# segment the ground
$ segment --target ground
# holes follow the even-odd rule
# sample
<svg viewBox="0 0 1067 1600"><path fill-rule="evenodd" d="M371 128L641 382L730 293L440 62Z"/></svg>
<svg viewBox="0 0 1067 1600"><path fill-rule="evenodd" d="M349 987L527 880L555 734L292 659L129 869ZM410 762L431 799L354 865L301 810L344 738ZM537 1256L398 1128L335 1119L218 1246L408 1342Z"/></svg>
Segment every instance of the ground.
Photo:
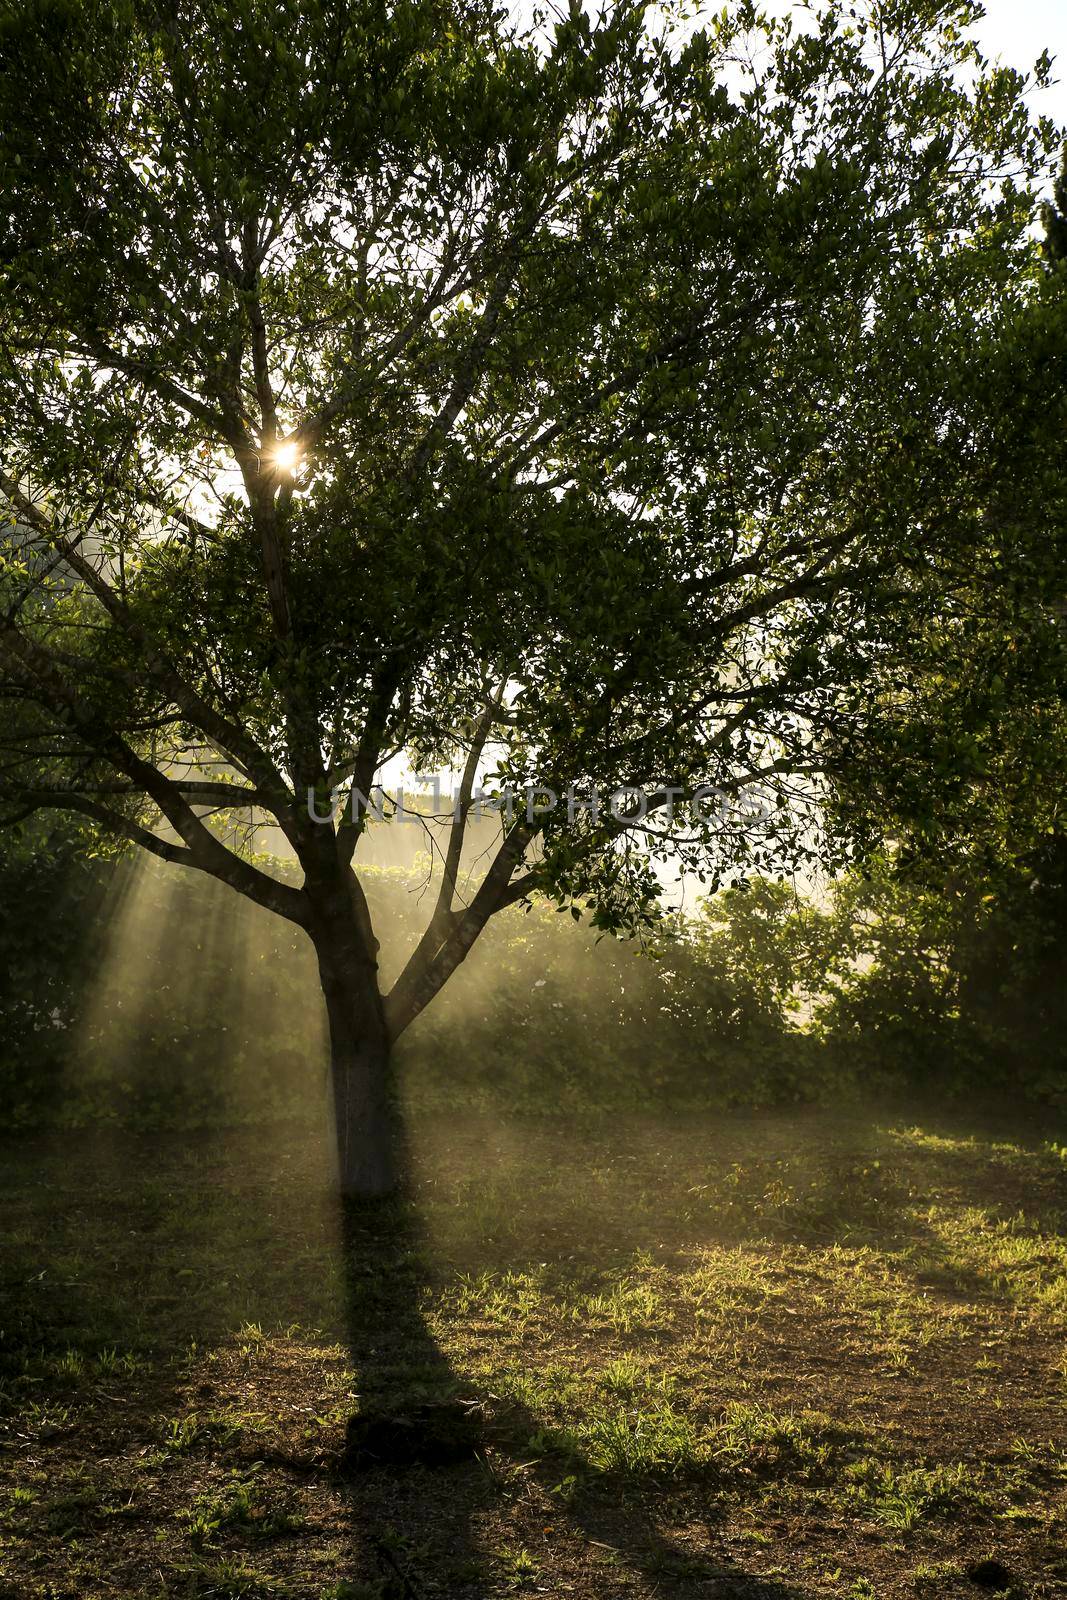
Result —
<svg viewBox="0 0 1067 1600"><path fill-rule="evenodd" d="M1067 1359L1067 1145L1056 1131L893 1114L841 1117L800 1111L796 1116L621 1120L593 1126L416 1119L411 1132L413 1183L409 1201L343 1213L330 1194L322 1152L306 1133L269 1127L140 1139L97 1131L23 1138L0 1155L4 1243L0 1322L0 1598L285 1596L300 1600L407 1600L540 1593L613 1600L679 1597L770 1599L1067 1595Z"/></svg>

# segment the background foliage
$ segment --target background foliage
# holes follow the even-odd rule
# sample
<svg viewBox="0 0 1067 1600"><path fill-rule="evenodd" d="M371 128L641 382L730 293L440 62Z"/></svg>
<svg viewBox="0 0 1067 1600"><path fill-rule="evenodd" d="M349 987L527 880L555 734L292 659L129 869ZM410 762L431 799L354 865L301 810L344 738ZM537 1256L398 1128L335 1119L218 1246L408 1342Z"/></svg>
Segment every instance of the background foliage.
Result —
<svg viewBox="0 0 1067 1600"><path fill-rule="evenodd" d="M699 915L672 921L644 948L602 937L543 906L503 915L411 1035L402 1059L405 1093L422 1106L591 1112L621 1108L758 1107L869 1095L1025 1096L1041 1102L1067 1103L1062 1041L1067 1023L1067 851L1056 837L995 878L975 865L936 879L903 873L888 857L839 879L828 894L804 899L787 884L759 880L704 901ZM0 1110L9 1126L91 1121L183 1125L321 1115L325 1082L324 1026L310 946L300 933L211 882L140 860L91 858L76 832L0 837L0 892L7 910L0 933ZM419 875L382 868L370 880L380 926L396 930L383 961L397 967L421 923Z"/></svg>

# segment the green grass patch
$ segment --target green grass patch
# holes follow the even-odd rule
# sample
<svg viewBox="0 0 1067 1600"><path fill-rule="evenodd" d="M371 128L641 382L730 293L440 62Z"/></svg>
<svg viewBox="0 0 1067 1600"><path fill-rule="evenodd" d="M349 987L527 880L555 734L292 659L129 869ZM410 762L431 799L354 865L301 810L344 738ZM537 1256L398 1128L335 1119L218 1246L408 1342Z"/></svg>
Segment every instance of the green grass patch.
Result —
<svg viewBox="0 0 1067 1600"><path fill-rule="evenodd" d="M521 1592L573 1595L582 1600L759 1593L776 1600L904 1600L965 1584L970 1562L996 1559L1021 1594L1067 1579L1063 1433L1067 1170L1059 1140L804 1115L671 1124L634 1119L605 1126L415 1124L413 1189L404 1201L345 1216L330 1191L321 1147L290 1129L170 1142L99 1138L14 1147L0 1169L0 1202L11 1225L0 1299L0 1599L166 1600L215 1595L486 1600ZM473 1449L430 1462L346 1464L346 1423L353 1414L386 1418L397 1440L442 1404L471 1415Z"/></svg>

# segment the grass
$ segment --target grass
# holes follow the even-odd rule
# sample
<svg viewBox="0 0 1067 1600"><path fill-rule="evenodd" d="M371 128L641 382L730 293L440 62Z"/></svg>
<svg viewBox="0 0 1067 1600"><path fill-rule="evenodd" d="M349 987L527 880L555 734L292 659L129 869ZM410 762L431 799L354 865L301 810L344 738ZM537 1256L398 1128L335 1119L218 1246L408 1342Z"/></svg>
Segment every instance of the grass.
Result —
<svg viewBox="0 0 1067 1600"><path fill-rule="evenodd" d="M1062 1422L1067 1391L1067 1146L1042 1129L1021 1134L810 1115L667 1124L636 1120L593 1128L416 1122L411 1200L344 1216L330 1195L322 1152L282 1128L174 1144L98 1133L7 1148L0 1195L7 1228L0 1322L0 1600L265 1596L304 1600L477 1599L526 1592L637 1600L666 1596L872 1599L979 1594L969 1571L1009 1572L1011 1594L1042 1599L1067 1592L1067 1460ZM345 1424L356 1413L408 1430L422 1408L458 1403L476 1430L473 1456L418 1465L348 1465Z"/></svg>

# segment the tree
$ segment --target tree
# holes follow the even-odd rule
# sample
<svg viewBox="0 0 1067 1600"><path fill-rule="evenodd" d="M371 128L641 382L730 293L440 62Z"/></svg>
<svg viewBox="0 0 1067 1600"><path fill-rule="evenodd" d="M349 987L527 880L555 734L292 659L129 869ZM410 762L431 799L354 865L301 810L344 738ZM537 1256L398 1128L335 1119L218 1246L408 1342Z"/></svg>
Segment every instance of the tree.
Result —
<svg viewBox="0 0 1067 1600"><path fill-rule="evenodd" d="M1030 265L1026 292L1005 297L989 385L973 391L974 430L1002 439L995 456L1012 463L1012 472L975 475L976 537L954 585L945 585L939 610L917 619L910 638L870 681L870 707L860 742L852 730L854 760L837 763L833 819L862 850L891 843L887 857L837 887L837 920L846 927L858 910L870 914L867 941L844 951L847 963L862 957L828 1015L848 1023L869 1053L873 1018L893 1016L890 994L914 1064L928 1071L934 1056L949 1065L945 1023L965 1039L972 1055L1016 1087L1063 1096L1064 930L1067 925L1067 604L1067 490L1063 444L1067 422L1067 164L1044 207L1042 251Z"/></svg>
<svg viewBox="0 0 1067 1600"><path fill-rule="evenodd" d="M917 608L910 636L869 678L869 708L860 739L850 728L851 752L837 751L834 803L842 830L868 848L892 841L897 868L958 892L966 882L978 894L1002 892L1007 908L1037 877L1054 893L1067 861L1067 822L1063 802L1067 773L1067 479L1063 446L1067 411L1067 161L1043 210L1042 247L999 308L1000 335L989 355L987 383L974 386L969 402L973 434L1000 440L990 457L994 469L975 472L972 483L975 535L951 584L943 571L938 608Z"/></svg>
<svg viewBox="0 0 1067 1600"><path fill-rule="evenodd" d="M1051 130L1029 124L1016 74L986 70L965 36L970 0L888 0L863 15L830 0L798 31L742 2L701 29L630 3L518 25L480 0L8 0L0 32L1 490L7 509L0 625L4 816L61 807L169 861L210 874L304 929L314 944L328 1014L342 1187L375 1194L393 1185L389 1050L501 908L541 892L614 932L643 925L656 905L655 857L672 851L713 881L810 856L822 755L862 716L866 678L972 544L971 476L997 470L963 403L991 336L990 309L1034 257L1026 229ZM462 773L426 928L397 984L383 996L358 854L372 792L395 755ZM507 816L479 881L460 872L477 781L489 771L497 788L547 784L573 803ZM244 847L237 817L273 818L297 861L299 882L287 882ZM348 785L358 799L324 826L333 796Z"/></svg>

